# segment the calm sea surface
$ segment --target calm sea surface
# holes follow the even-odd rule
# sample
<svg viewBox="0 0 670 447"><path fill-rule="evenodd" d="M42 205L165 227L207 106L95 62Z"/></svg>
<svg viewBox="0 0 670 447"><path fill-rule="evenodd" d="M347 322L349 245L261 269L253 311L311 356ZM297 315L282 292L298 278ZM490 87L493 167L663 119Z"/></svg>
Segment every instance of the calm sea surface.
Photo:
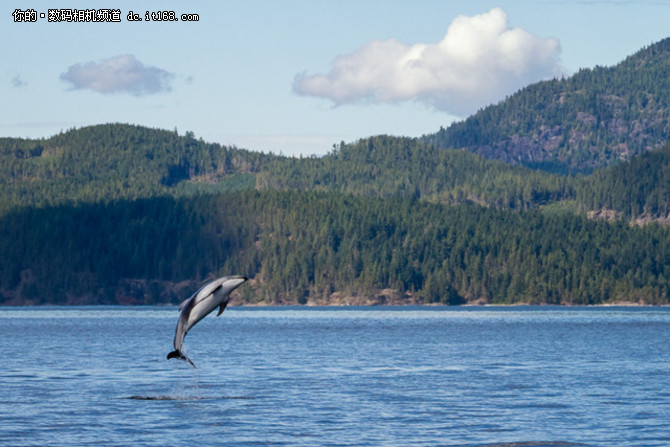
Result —
<svg viewBox="0 0 670 447"><path fill-rule="evenodd" d="M284 446L449 446L515 445L532 446L670 446L670 308L651 308L231 308L218 318L211 314L189 332L184 349L198 368L177 360L167 360L178 316L177 308L141 307L79 307L75 308L0 308L0 333L2 360L0 371L0 446L76 446L80 445L151 446L279 445Z"/></svg>

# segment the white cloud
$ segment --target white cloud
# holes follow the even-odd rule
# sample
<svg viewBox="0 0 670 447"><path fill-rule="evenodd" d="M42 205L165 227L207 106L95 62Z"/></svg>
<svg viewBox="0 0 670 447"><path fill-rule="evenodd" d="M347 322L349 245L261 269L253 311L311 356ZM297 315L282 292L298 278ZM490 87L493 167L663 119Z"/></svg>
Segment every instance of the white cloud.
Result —
<svg viewBox="0 0 670 447"><path fill-rule="evenodd" d="M171 90L170 82L174 75L160 68L145 65L132 55L121 55L104 60L73 65L68 68L67 72L61 74L60 78L71 84L73 89L86 89L105 94L123 92L138 96L157 93Z"/></svg>
<svg viewBox="0 0 670 447"><path fill-rule="evenodd" d="M520 28L509 29L506 12L499 8L495 8L486 13L471 17L459 16L451 23L443 40L436 44L421 44L408 45L394 40L372 41L350 54L337 57L329 73L312 75L301 73L295 76L293 89L297 94L327 98L337 105L360 102L389 103L416 100L457 116L465 116L488 104L498 101L531 82L562 75L563 71L559 58L560 46L558 40L539 38Z"/></svg>

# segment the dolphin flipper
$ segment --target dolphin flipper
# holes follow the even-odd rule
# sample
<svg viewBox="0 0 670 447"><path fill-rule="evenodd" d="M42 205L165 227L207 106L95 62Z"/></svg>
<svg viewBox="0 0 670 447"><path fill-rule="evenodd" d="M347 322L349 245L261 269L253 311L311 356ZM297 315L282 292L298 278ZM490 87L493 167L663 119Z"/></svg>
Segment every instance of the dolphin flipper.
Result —
<svg viewBox="0 0 670 447"><path fill-rule="evenodd" d="M228 303L228 301L225 301L221 303L219 312L217 313L217 317L221 315L224 311L225 310Z"/></svg>

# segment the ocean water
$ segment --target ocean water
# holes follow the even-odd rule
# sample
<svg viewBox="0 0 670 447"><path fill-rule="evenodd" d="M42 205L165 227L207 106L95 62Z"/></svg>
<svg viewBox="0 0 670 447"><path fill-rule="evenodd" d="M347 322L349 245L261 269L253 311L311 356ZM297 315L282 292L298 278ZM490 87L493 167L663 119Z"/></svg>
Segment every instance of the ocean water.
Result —
<svg viewBox="0 0 670 447"><path fill-rule="evenodd" d="M670 446L670 308L554 308L548 307L470 308L230 308L220 317L208 316L190 331L183 347L198 368L178 360L167 360L178 316L176 307L80 307L72 308L0 308L1 365L0 370L0 446L233 446L646 446Z"/></svg>

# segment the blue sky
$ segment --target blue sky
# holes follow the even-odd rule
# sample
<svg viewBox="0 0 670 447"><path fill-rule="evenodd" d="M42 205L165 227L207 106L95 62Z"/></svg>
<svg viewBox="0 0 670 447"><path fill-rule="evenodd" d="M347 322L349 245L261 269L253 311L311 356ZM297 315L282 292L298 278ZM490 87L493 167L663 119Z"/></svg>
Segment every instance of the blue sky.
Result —
<svg viewBox="0 0 670 447"><path fill-rule="evenodd" d="M2 64L0 71L0 136L43 138L71 128L110 122L121 122L193 133L206 141L290 155L326 154L333 144L379 134L418 136L435 131L492 102L496 102L530 82L599 65L611 66L643 47L669 36L670 0L640 1L615 0L589 1L551 0L522 1L370 0L341 1L301 0L180 1L64 0L54 5L60 9L120 9L121 23L56 23L41 19L34 23L14 23L12 14L18 7L46 14L53 1L3 1L0 31ZM147 10L199 14L198 22L129 22L126 17L131 10L144 18Z"/></svg>

